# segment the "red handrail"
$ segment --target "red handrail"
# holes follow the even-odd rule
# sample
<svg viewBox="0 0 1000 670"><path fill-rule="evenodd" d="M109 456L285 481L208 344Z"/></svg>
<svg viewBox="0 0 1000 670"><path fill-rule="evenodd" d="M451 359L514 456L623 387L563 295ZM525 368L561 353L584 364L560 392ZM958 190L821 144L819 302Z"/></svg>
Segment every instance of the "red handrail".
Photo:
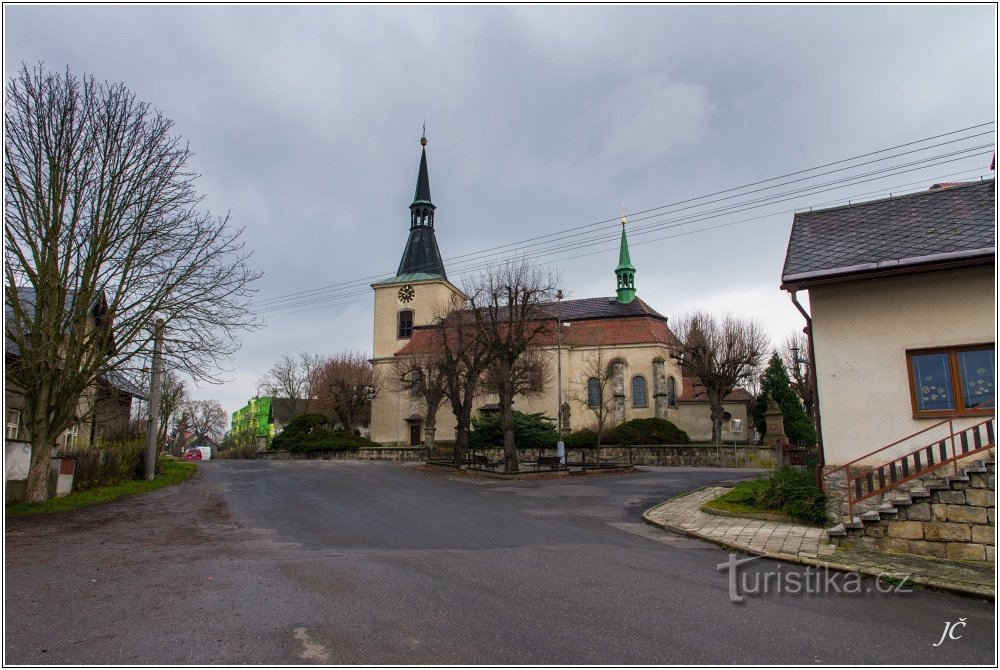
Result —
<svg viewBox="0 0 1000 670"><path fill-rule="evenodd" d="M945 424L964 417L982 412L984 410L993 408L995 400L986 401L953 416L948 417L937 423L913 433L907 436L857 458L847 463L827 472L824 477L846 468L858 462L871 456L891 448L916 436L934 429ZM953 437L956 431L952 428L949 431Z"/></svg>

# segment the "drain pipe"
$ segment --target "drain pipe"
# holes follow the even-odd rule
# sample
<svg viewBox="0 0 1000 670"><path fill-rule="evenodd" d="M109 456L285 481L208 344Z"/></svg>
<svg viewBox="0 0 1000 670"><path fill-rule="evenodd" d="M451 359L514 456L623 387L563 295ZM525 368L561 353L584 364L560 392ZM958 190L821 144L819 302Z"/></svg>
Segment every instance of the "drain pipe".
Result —
<svg viewBox="0 0 1000 670"><path fill-rule="evenodd" d="M811 317L797 300L797 291L793 290L790 293L791 301L805 319L807 325L805 330L808 344L811 385L816 423L817 445L818 460L816 470L816 477L817 485L820 489L824 488L823 472L825 464L825 458L822 433L822 425L820 409L820 401L818 393L818 377L815 364L815 356L813 332L813 326Z"/></svg>

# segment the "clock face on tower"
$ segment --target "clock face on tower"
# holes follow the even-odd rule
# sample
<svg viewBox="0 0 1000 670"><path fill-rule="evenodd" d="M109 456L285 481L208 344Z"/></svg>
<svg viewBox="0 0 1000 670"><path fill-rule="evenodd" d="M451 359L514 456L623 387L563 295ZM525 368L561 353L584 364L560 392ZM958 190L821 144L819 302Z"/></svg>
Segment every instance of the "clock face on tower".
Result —
<svg viewBox="0 0 1000 670"><path fill-rule="evenodd" d="M398 298L401 302L406 303L410 303L413 299L415 295L415 291L413 287L409 285L405 285L399 289L398 294Z"/></svg>

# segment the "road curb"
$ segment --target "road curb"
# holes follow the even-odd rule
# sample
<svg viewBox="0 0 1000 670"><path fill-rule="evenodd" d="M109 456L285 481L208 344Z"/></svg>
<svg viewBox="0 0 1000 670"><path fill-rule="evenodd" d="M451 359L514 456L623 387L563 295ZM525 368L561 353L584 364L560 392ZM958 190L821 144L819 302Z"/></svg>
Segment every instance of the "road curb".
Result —
<svg viewBox="0 0 1000 670"><path fill-rule="evenodd" d="M711 487L704 486L675 496L646 510L641 517L645 522L671 532L709 542L730 550L792 564L797 564L834 570L841 572L856 573L871 577L885 576L891 573L868 566L855 565L808 557L757 550L749 547L732 543L652 518L652 513L666 504ZM989 593L984 593L974 589L965 584L919 575L911 575L908 580L915 585L938 591L995 602L995 589Z"/></svg>

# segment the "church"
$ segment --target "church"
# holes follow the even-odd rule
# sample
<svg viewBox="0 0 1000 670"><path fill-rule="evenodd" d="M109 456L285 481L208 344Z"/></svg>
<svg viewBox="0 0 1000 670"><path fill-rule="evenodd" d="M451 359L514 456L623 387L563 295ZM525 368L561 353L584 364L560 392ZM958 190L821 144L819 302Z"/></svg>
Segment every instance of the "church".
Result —
<svg viewBox="0 0 1000 670"><path fill-rule="evenodd" d="M629 420L654 417L669 420L687 432L693 441L710 441L711 419L707 400L699 394L698 379L684 376L670 353L677 339L668 327L668 319L637 296L635 281L637 270L631 262L623 216L614 296L566 300L544 306L560 326L537 344L547 360L552 380L531 397L515 397L514 409L526 413L540 412L555 419L563 407L563 432L597 427L596 414L590 409L601 395L594 367L600 362L613 395L605 430ZM425 136L423 138L414 200L410 206L409 234L396 275L375 283L373 365L384 381L382 390L372 403L370 438L379 444L396 446L424 444L425 407L421 398L393 383L393 365L420 332L420 327L432 324L445 306L467 296L448 279L435 234L435 207L431 199ZM724 407L732 419L742 419L742 426L735 431L728 420L723 427L723 440L745 442L750 436L747 413L752 396L739 388L727 397ZM456 420L446 402L436 414L435 442L454 440ZM496 410L497 397L485 395L477 400L473 417Z"/></svg>

